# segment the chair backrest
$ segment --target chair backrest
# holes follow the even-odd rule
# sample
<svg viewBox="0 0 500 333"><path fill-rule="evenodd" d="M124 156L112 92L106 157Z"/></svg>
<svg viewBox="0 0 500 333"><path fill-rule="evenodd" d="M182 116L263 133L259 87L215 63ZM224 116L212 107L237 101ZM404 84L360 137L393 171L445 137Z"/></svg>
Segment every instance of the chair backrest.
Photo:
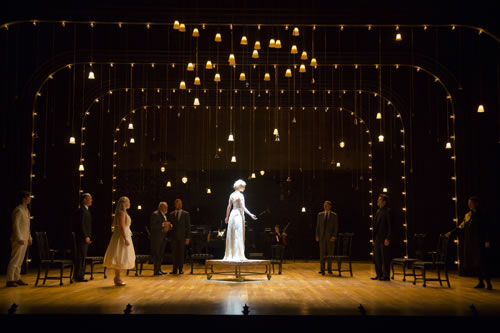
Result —
<svg viewBox="0 0 500 333"><path fill-rule="evenodd" d="M339 233L336 242L336 251L335 255L346 256L350 257L351 256L352 246L352 241L354 234L355 233Z"/></svg>
<svg viewBox="0 0 500 333"><path fill-rule="evenodd" d="M148 238L144 232L133 232L132 235L132 240L134 248L135 251L137 255L142 255L149 254L150 252L150 243L148 239Z"/></svg>
<svg viewBox="0 0 500 333"><path fill-rule="evenodd" d="M37 244L38 251L40 260L49 260L51 259L49 249L48 241L46 232L35 232L35 233Z"/></svg>
<svg viewBox="0 0 500 333"><path fill-rule="evenodd" d="M449 240L449 237L443 236L445 235L440 234L439 239L437 252L437 256L436 260L440 262L447 262L447 256Z"/></svg>
<svg viewBox="0 0 500 333"><path fill-rule="evenodd" d="M198 230L200 231L195 231L191 233L190 252L192 254L199 254L208 252L208 234L203 233L206 230Z"/></svg>
<svg viewBox="0 0 500 333"><path fill-rule="evenodd" d="M415 248L415 256L417 259L424 260L425 252L425 240L427 236L426 234L414 234Z"/></svg>

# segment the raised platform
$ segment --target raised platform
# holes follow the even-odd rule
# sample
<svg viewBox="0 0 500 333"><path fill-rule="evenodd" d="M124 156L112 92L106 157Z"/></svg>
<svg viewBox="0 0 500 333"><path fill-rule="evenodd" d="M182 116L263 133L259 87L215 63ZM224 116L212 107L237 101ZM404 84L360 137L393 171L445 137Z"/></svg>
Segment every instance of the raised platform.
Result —
<svg viewBox="0 0 500 333"><path fill-rule="evenodd" d="M267 275L267 279L270 280L272 275L271 272L271 260L257 260L250 259L243 261L235 261L213 260L205 260L205 273L209 281L213 275L228 275L235 276L237 280L241 282L244 281L244 276L255 275ZM256 267L258 266L265 266L265 270L262 274L262 272L241 271L241 267ZM214 266L234 267L234 271L226 271L218 272L214 271Z"/></svg>

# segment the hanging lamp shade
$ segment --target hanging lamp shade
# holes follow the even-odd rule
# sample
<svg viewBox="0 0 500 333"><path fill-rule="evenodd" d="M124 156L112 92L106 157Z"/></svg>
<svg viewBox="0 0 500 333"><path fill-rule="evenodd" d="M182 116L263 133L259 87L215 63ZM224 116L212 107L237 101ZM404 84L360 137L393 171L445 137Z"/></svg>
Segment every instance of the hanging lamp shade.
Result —
<svg viewBox="0 0 500 333"><path fill-rule="evenodd" d="M199 35L199 31L198 28L194 28L193 30L192 37L199 37L200 33Z"/></svg>
<svg viewBox="0 0 500 333"><path fill-rule="evenodd" d="M265 172L264 170L261 170L260 173L261 176L264 176Z"/></svg>
<svg viewBox="0 0 500 333"><path fill-rule="evenodd" d="M260 50L261 49L261 45L260 41L256 41L254 45L254 49L256 50Z"/></svg>
<svg viewBox="0 0 500 333"><path fill-rule="evenodd" d="M378 137L378 141L380 142L384 142L384 137L381 133Z"/></svg>
<svg viewBox="0 0 500 333"><path fill-rule="evenodd" d="M246 36L242 36L240 43L242 45L247 45L248 43L247 38Z"/></svg>
<svg viewBox="0 0 500 333"><path fill-rule="evenodd" d="M306 212L306 208L304 205L301 209L301 212L304 213Z"/></svg>
<svg viewBox="0 0 500 333"><path fill-rule="evenodd" d="M233 53L231 53L228 58L228 61L229 65L233 65L237 64L235 62L235 57Z"/></svg>
<svg viewBox="0 0 500 333"><path fill-rule="evenodd" d="M95 76L93 70L92 72L92 68L89 72L88 79L95 79Z"/></svg>
<svg viewBox="0 0 500 333"><path fill-rule="evenodd" d="M402 36L401 33L397 33L395 37L396 42L397 41L401 41L402 40Z"/></svg>
<svg viewBox="0 0 500 333"><path fill-rule="evenodd" d="M252 53L252 58L257 59L259 58L259 54L257 49L254 49Z"/></svg>
<svg viewBox="0 0 500 333"><path fill-rule="evenodd" d="M81 165L80 163L78 171L79 170L80 171L84 171L84 167L82 163Z"/></svg>
<svg viewBox="0 0 500 333"><path fill-rule="evenodd" d="M298 52L297 47L296 45L292 45L290 53L293 54L297 54Z"/></svg>
<svg viewBox="0 0 500 333"><path fill-rule="evenodd" d="M216 73L214 77L214 81L216 82L220 82L221 80L220 74L218 73Z"/></svg>
<svg viewBox="0 0 500 333"><path fill-rule="evenodd" d="M316 58L312 57L314 58L311 59L310 66L317 66L317 62Z"/></svg>
<svg viewBox="0 0 500 333"><path fill-rule="evenodd" d="M179 26L179 32L185 32L186 30L185 24L183 23L182 22Z"/></svg>
<svg viewBox="0 0 500 333"><path fill-rule="evenodd" d="M182 182L182 183L186 184L188 181L188 179L185 175L184 178L183 176L181 180Z"/></svg>
<svg viewBox="0 0 500 333"><path fill-rule="evenodd" d="M130 122L128 126L129 131L130 130L133 130L134 128L134 126L132 122Z"/></svg>
<svg viewBox="0 0 500 333"><path fill-rule="evenodd" d="M71 136L73 137L70 137L69 142L71 144L75 144L76 142L75 137Z"/></svg>
<svg viewBox="0 0 500 333"><path fill-rule="evenodd" d="M478 106L477 112L480 113L484 113L485 111L484 107L482 104Z"/></svg>
<svg viewBox="0 0 500 333"><path fill-rule="evenodd" d="M339 144L340 148L344 148L345 146L345 142L343 141L342 140Z"/></svg>
<svg viewBox="0 0 500 333"><path fill-rule="evenodd" d="M246 81L246 76L244 72L241 72L239 78L240 81Z"/></svg>
<svg viewBox="0 0 500 333"><path fill-rule="evenodd" d="M207 194L211 194L212 192L210 188L207 188L206 191Z"/></svg>
<svg viewBox="0 0 500 333"><path fill-rule="evenodd" d="M189 64L188 62L187 69L189 71L194 71L194 70L195 65L194 64L190 62Z"/></svg>
<svg viewBox="0 0 500 333"><path fill-rule="evenodd" d="M251 177L253 179L257 178L256 177L256 176L255 172L252 172Z"/></svg>
<svg viewBox="0 0 500 333"><path fill-rule="evenodd" d="M234 141L234 137L233 134L229 134L228 139L229 142L233 142Z"/></svg>
<svg viewBox="0 0 500 333"><path fill-rule="evenodd" d="M301 73L305 73L306 71L306 66L303 64L301 64L299 68L299 72Z"/></svg>
<svg viewBox="0 0 500 333"><path fill-rule="evenodd" d="M273 135L277 136L278 134L279 136L279 132L277 128L275 128L273 132Z"/></svg>
<svg viewBox="0 0 500 333"><path fill-rule="evenodd" d="M278 49L282 47L281 42L278 38L275 43L275 48L279 48Z"/></svg>
<svg viewBox="0 0 500 333"><path fill-rule="evenodd" d="M178 30L180 25L179 21L177 20L175 20L173 25L173 29L176 30Z"/></svg>
<svg viewBox="0 0 500 333"><path fill-rule="evenodd" d="M308 59L307 52L304 50L301 55L300 59L302 60L306 60Z"/></svg>
<svg viewBox="0 0 500 333"><path fill-rule="evenodd" d="M276 136L275 137L275 142L280 142L280 136L278 135Z"/></svg>
<svg viewBox="0 0 500 333"><path fill-rule="evenodd" d="M163 165L160 169L161 172L164 173L166 169Z"/></svg>
<svg viewBox="0 0 500 333"><path fill-rule="evenodd" d="M207 60L206 65L206 67L204 68L208 69L212 69L213 67L211 60Z"/></svg>
<svg viewBox="0 0 500 333"><path fill-rule="evenodd" d="M168 181L166 185L166 187L171 187L172 185L171 186L171 181Z"/></svg>
<svg viewBox="0 0 500 333"><path fill-rule="evenodd" d="M269 44L269 48L274 48L276 47L276 43L274 39L272 38L271 37Z"/></svg>
<svg viewBox="0 0 500 333"><path fill-rule="evenodd" d="M186 85L185 81L181 81L179 85L179 89L184 90L186 89Z"/></svg>
<svg viewBox="0 0 500 333"><path fill-rule="evenodd" d="M270 75L267 71L264 76L264 81L270 81Z"/></svg>
<svg viewBox="0 0 500 333"><path fill-rule="evenodd" d="M376 115L376 119L382 119L382 115L379 111Z"/></svg>
<svg viewBox="0 0 500 333"><path fill-rule="evenodd" d="M341 165L340 161L339 163L338 161L336 164L336 167L340 167Z"/></svg>
<svg viewBox="0 0 500 333"><path fill-rule="evenodd" d="M388 191L387 187L384 187L382 191L383 193L387 193Z"/></svg>
<svg viewBox="0 0 500 333"><path fill-rule="evenodd" d="M200 105L199 98L197 97L195 97L193 105L195 106L199 106Z"/></svg>
<svg viewBox="0 0 500 333"><path fill-rule="evenodd" d="M293 30L292 35L295 36L299 36L300 34L298 26L297 28L296 26Z"/></svg>
<svg viewBox="0 0 500 333"><path fill-rule="evenodd" d="M135 140L132 136L130 139L130 143L135 143Z"/></svg>
<svg viewBox="0 0 500 333"><path fill-rule="evenodd" d="M446 149L451 149L452 148L451 143L452 142L447 142L445 146Z"/></svg>
<svg viewBox="0 0 500 333"><path fill-rule="evenodd" d="M233 163L236 163L236 157L234 154L231 159L232 164Z"/></svg>
<svg viewBox="0 0 500 333"><path fill-rule="evenodd" d="M287 68L285 73L285 77L292 77L292 73L290 68Z"/></svg>
<svg viewBox="0 0 500 333"><path fill-rule="evenodd" d="M216 33L215 38L215 42L221 42L222 40L221 34L220 33Z"/></svg>
<svg viewBox="0 0 500 333"><path fill-rule="evenodd" d="M201 81L199 77L197 75L194 80L194 85L200 85L201 83Z"/></svg>

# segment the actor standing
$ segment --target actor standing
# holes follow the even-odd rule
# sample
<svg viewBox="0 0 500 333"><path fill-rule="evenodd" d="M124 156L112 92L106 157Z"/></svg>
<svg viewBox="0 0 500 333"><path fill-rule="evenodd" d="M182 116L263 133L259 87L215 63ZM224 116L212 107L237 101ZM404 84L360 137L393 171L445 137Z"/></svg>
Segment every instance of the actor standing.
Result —
<svg viewBox="0 0 500 333"><path fill-rule="evenodd" d="M27 285L27 283L23 282L20 277L21 267L26 253L27 247L32 245L32 240L30 232L30 213L27 206L31 203L31 193L23 191L18 194L18 206L13 210L12 217L12 223L11 246L12 249L11 254L11 258L8 265L7 272L7 287L16 287L21 285Z"/></svg>
<svg viewBox="0 0 500 333"><path fill-rule="evenodd" d="M324 202L324 210L325 211L318 213L316 226L316 241L319 242L320 254L320 269L319 274L325 275L325 256L332 256L334 253L334 246L338 231L338 217L336 213L331 210L333 204L328 200ZM328 273L332 274L331 267L331 260L328 263Z"/></svg>
<svg viewBox="0 0 500 333"><path fill-rule="evenodd" d="M172 229L170 232L170 236L172 249L173 267L171 274L183 274L184 255L185 251L185 245L188 245L190 241L190 231L191 225L189 212L182 210L182 199L175 199L175 210L169 214L169 219L172 224Z"/></svg>
<svg viewBox="0 0 500 333"><path fill-rule="evenodd" d="M391 233L392 219L392 214L391 210L388 206L389 197L384 194L380 194L377 200L377 205L379 208L376 213L373 224L374 244L373 242L374 250L374 258L375 262L376 276L371 278L373 280L390 281L390 266L389 249Z"/></svg>
<svg viewBox="0 0 500 333"><path fill-rule="evenodd" d="M158 206L158 210L154 211L151 216L150 221L150 231L151 251L154 267L154 275L161 275L166 273L161 271L161 266L164 256L166 244L166 231L171 224L167 221L167 217L168 205L166 202L160 202Z"/></svg>
<svg viewBox="0 0 500 333"><path fill-rule="evenodd" d="M80 282L89 282L85 279L86 257L87 257L88 247L91 243L92 219L89 208L92 204L92 196L88 193L81 194L80 205L75 214L73 228L76 240L75 267L74 276L75 281Z"/></svg>

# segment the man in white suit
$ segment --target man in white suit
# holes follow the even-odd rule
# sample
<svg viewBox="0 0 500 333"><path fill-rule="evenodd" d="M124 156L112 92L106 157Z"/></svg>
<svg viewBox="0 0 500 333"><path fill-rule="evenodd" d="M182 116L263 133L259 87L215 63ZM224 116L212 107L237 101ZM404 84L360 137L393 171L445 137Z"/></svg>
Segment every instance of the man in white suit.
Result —
<svg viewBox="0 0 500 333"><path fill-rule="evenodd" d="M20 277L21 267L26 253L27 247L32 245L32 240L30 232L30 214L28 207L31 201L31 193L23 191L18 194L18 203L12 214L12 227L11 244L12 248L10 261L8 265L7 274L7 287L14 287L26 285L28 283L23 282Z"/></svg>
<svg viewBox="0 0 500 333"><path fill-rule="evenodd" d="M334 246L338 231L338 218L336 212L331 211L332 205L331 201L324 201L324 211L319 213L317 217L316 232L316 241L319 242L320 254L320 269L319 274L325 275L325 261L324 257L328 255L331 256L334 252ZM331 267L331 260L328 263L328 273L332 274Z"/></svg>

